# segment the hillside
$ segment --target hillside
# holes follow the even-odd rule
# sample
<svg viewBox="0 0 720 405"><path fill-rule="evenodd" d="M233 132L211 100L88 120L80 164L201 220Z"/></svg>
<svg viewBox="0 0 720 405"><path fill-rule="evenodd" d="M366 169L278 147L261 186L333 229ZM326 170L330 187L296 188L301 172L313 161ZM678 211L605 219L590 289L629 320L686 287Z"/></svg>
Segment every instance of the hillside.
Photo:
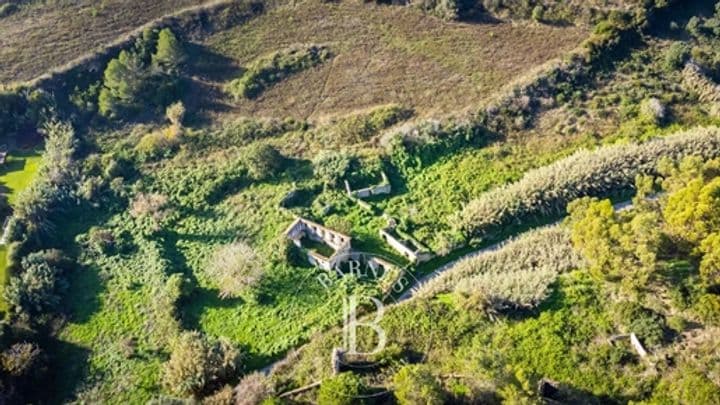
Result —
<svg viewBox="0 0 720 405"><path fill-rule="evenodd" d="M332 59L313 69L296 75L269 89L256 99L222 103L217 109L228 114L262 117L290 117L302 120L315 120L391 103L414 109L420 117L438 117L464 111L485 101L507 82L578 46L588 33L586 29L573 26L560 27L524 22L505 21L448 23L404 7L346 2L332 3L310 2L300 5L277 8L244 25L212 35L204 41L208 52L234 67L237 72L257 58L278 49L296 44L325 44L332 54ZM213 89L223 86L217 79L228 79L226 74L219 77L208 77L197 84L213 98L219 95ZM197 107L201 109L217 100L199 99ZM278 30L278 25L285 25L284 29Z"/></svg>
<svg viewBox="0 0 720 405"><path fill-rule="evenodd" d="M206 403L538 403L548 398L569 403L714 403L720 391L717 362L712 358L718 331L718 159L720 155L720 5L707 1L680 2L604 1L457 2L446 0L411 3L294 1L158 2L141 7L131 2L24 2L0 21L1 40L0 81L32 81L0 89L0 151L7 151L0 212L4 215L0 344L0 403L161 403L187 400ZM369 323L378 306L385 309L376 319L387 339L377 353L354 353L374 346L377 328L357 328L357 348L347 339L352 316ZM48 49L36 59L32 50Z"/></svg>
<svg viewBox="0 0 720 405"><path fill-rule="evenodd" d="M20 2L15 12L0 19L0 83L19 82L35 78L51 69L59 67L87 53L101 48L148 22L154 19L179 10L210 2L201 0L165 0L149 2L118 1L104 1L100 3L89 1L56 2L48 3L41 1Z"/></svg>

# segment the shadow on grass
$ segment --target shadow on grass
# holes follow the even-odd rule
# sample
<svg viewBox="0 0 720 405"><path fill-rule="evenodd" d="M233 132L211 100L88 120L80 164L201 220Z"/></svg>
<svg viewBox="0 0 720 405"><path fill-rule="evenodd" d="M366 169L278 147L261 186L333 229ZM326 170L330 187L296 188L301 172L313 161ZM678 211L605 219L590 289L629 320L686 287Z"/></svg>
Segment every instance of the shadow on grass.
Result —
<svg viewBox="0 0 720 405"><path fill-rule="evenodd" d="M49 339L41 345L50 356L50 363L55 365L48 368L47 381L52 383L46 384L31 391L35 398L30 399L29 403L37 403L56 404L65 403L73 398L73 394L79 388L79 382L85 380L89 370L88 358L89 358L91 351L80 346L53 338L47 338Z"/></svg>

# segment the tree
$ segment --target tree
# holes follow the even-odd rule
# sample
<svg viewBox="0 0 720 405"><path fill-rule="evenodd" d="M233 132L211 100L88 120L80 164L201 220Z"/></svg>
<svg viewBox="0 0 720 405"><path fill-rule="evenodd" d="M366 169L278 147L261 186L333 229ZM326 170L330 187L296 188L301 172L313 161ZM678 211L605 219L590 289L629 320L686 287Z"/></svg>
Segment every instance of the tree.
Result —
<svg viewBox="0 0 720 405"><path fill-rule="evenodd" d="M634 290L645 285L657 266L657 256L662 238L660 215L653 211L639 207L627 212L616 213L610 200L599 200L592 198L583 198L573 202L568 207L573 245L581 251L591 265L591 272L598 278L621 279L630 290Z"/></svg>
<svg viewBox="0 0 720 405"><path fill-rule="evenodd" d="M403 367L397 372L393 378L393 386L395 395L400 405L427 404L425 405L443 404L445 395L440 385L432 374L425 367L414 365L408 365Z"/></svg>
<svg viewBox="0 0 720 405"><path fill-rule="evenodd" d="M211 389L232 377L239 368L240 352L226 340L222 339L212 342L198 331L183 332L173 343L170 359L163 365L163 384L168 391L176 395L189 396L197 396Z"/></svg>
<svg viewBox="0 0 720 405"><path fill-rule="evenodd" d="M362 394L364 387L360 378L351 372L345 372L336 376L323 380L320 387L317 400L319 405L349 405L357 403L358 396Z"/></svg>
<svg viewBox="0 0 720 405"><path fill-rule="evenodd" d="M62 263L64 259L59 251L42 251L31 253L22 259L20 275L12 278L4 293L7 301L12 305L16 312L25 315L41 314L57 306L60 301L61 294L67 287L67 283L62 277L63 269Z"/></svg>
<svg viewBox="0 0 720 405"><path fill-rule="evenodd" d="M694 245L698 244L712 232L720 228L720 177L706 181L701 177L696 177L679 190L672 192L669 196L663 212L664 217L672 234Z"/></svg>
<svg viewBox="0 0 720 405"><path fill-rule="evenodd" d="M262 143L256 143L249 148L246 155L246 164L249 173L252 178L259 180L271 178L279 174L285 168L285 159L276 148L270 145Z"/></svg>
<svg viewBox="0 0 720 405"><path fill-rule="evenodd" d="M264 265L262 258L245 242L240 241L229 245L223 246L217 250L213 256L207 270L208 275L216 282L220 289L220 298L239 297L258 284L262 278Z"/></svg>
<svg viewBox="0 0 720 405"><path fill-rule="evenodd" d="M319 153L313 161L313 170L315 177L322 181L326 185L333 186L337 185L340 180L348 174L353 158L348 154L329 151L324 151Z"/></svg>
<svg viewBox="0 0 720 405"><path fill-rule="evenodd" d="M134 111L139 108L138 101L142 92L148 75L143 61L135 52L123 50L116 59L112 59L109 63L104 73L103 87L100 92L98 103L99 110L102 115L108 117L117 117L129 111Z"/></svg>
<svg viewBox="0 0 720 405"><path fill-rule="evenodd" d="M700 246L700 250L703 254L699 269L701 278L704 284L710 287L717 287L720 283L720 231L712 234L703 240Z"/></svg>
<svg viewBox="0 0 720 405"><path fill-rule="evenodd" d="M157 46L155 54L152 57L152 64L156 67L168 73L176 73L182 66L186 59L186 54L181 44L173 33L168 27L160 31L158 35Z"/></svg>

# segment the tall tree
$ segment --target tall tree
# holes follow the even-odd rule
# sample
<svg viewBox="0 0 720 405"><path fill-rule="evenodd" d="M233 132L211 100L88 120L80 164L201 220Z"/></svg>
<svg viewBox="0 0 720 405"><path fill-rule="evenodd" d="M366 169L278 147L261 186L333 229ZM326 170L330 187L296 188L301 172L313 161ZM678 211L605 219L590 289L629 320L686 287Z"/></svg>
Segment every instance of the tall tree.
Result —
<svg viewBox="0 0 720 405"><path fill-rule="evenodd" d="M181 44L171 30L166 28L159 32L156 51L152 58L152 62L154 66L168 73L174 73L178 71L186 59L185 52Z"/></svg>

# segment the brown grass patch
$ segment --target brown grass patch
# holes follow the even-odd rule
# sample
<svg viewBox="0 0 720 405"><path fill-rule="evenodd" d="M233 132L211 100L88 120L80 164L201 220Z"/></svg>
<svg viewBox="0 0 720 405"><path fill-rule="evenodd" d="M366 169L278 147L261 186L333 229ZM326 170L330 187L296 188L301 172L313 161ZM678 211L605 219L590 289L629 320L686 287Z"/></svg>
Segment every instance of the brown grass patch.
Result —
<svg viewBox="0 0 720 405"><path fill-rule="evenodd" d="M111 42L117 38L150 21L166 14L176 12L184 8L210 2L210 0L154 0L150 1L128 0L105 0L101 2L92 0L81 0L77 1L65 1L41 2L23 7L21 11L8 17L0 19L0 83L16 82L31 79Z"/></svg>
<svg viewBox="0 0 720 405"><path fill-rule="evenodd" d="M327 43L335 56L330 62L294 76L270 88L257 99L234 102L217 91L229 78L206 76L196 82L205 98L199 98L198 107L208 106L209 112L229 111L233 114L316 119L323 116L341 114L379 104L396 103L416 109L421 116L441 115L476 105L503 85L535 66L559 56L578 45L587 34L584 29L575 27L555 27L530 23L448 23L405 7L375 5L351 1L336 3L322 3L312 0L295 5L277 8L243 25L211 36L205 43L211 51L231 59L239 69L263 54L298 43Z"/></svg>

